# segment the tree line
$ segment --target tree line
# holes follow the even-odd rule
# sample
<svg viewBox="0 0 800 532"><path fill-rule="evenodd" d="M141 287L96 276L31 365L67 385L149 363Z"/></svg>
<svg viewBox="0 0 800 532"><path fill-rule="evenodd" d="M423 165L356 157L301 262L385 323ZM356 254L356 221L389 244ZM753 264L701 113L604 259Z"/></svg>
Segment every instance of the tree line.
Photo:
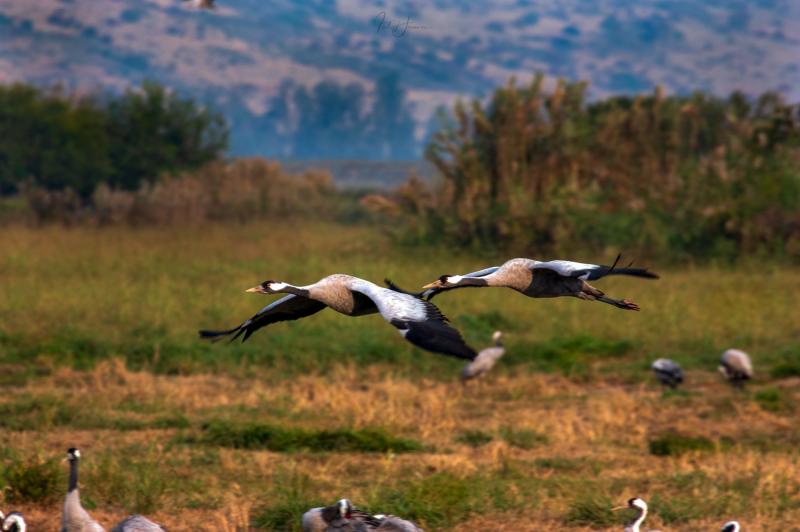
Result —
<svg viewBox="0 0 800 532"><path fill-rule="evenodd" d="M146 183L154 183L162 174L192 170L220 157L227 150L228 128L222 114L204 107L157 84L146 82L141 87L129 90L120 96L72 95L56 88L45 90L23 84L0 86L0 194L16 193L26 185L52 190L70 190L85 198L89 198L97 186L102 183L114 188L134 190Z"/></svg>
<svg viewBox="0 0 800 532"><path fill-rule="evenodd" d="M410 160L419 158L419 145L414 135L415 122L399 77L395 72L377 77L372 94L367 93L362 85L357 83L342 84L328 79L308 88L288 80L284 82L271 102L263 123L264 129L256 146L269 156L290 159L307 160L311 159L362 160Z"/></svg>
<svg viewBox="0 0 800 532"><path fill-rule="evenodd" d="M548 91L540 74L524 87L512 80L486 100L458 101L428 145L426 156L437 168L442 181L432 186L414 179L389 196L366 197L366 204L386 215L406 219L406 236L490 249L503 248L545 257L560 252L587 256L619 249L671 257L734 257L742 253L765 253L800 257L800 106L786 103L779 93L769 92L753 99L736 92L725 98L703 93L667 96L659 87L653 93L588 101L586 83L562 81Z"/></svg>

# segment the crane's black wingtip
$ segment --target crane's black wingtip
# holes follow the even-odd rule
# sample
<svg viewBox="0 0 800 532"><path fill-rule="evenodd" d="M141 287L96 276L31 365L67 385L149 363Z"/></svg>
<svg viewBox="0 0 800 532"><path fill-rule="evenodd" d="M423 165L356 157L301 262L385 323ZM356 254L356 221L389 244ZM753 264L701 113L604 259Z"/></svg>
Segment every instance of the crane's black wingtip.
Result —
<svg viewBox="0 0 800 532"><path fill-rule="evenodd" d="M241 328L238 327L233 329L221 331L203 330L199 330L198 334L201 339L208 340L212 342L216 342L231 334L238 333L229 340L231 341L235 340L241 333Z"/></svg>
<svg viewBox="0 0 800 532"><path fill-rule="evenodd" d="M419 299L423 299L425 292L412 292L401 288L391 280L385 277L384 282L389 289L396 292L412 296Z"/></svg>

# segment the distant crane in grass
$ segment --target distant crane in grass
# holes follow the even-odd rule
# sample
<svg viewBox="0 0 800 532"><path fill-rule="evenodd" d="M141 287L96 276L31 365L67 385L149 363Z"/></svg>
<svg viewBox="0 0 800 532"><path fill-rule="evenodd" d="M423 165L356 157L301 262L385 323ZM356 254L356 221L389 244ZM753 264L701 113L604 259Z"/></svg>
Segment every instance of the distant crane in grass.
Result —
<svg viewBox="0 0 800 532"><path fill-rule="evenodd" d="M366 532L374 529L380 525L380 521L367 513L356 509L349 499L341 499L335 504L325 507L312 508L305 513L302 518L302 532L329 532L333 531L350 532Z"/></svg>
<svg viewBox="0 0 800 532"><path fill-rule="evenodd" d="M636 497L628 500L627 506L623 506L614 508L611 510L619 510L629 508L636 510L636 514L632 521L627 523L624 529L624 532L643 532L640 528L646 517L648 512L648 507L646 503L643 499ZM657 530L649 530L645 532L661 532Z"/></svg>
<svg viewBox="0 0 800 532"><path fill-rule="evenodd" d="M684 378L682 369L678 363L672 360L664 358L660 358L652 363L651 368L655 374L657 379L664 385L674 389L683 382Z"/></svg>
<svg viewBox="0 0 800 532"><path fill-rule="evenodd" d="M721 532L740 532L740 525L737 521L733 520L728 522L724 524L721 530Z"/></svg>
<svg viewBox="0 0 800 532"><path fill-rule="evenodd" d="M440 292L467 287L503 287L510 288L532 298L546 298L569 296L590 301L600 301L625 310L640 310L638 305L625 299L620 300L609 298L600 290L588 284L588 280L596 280L609 275L626 275L653 279L657 279L658 275L645 269L625 267L617 267L619 255L612 266L579 263L562 260L556 260L544 262L526 258L511 259L500 266L495 266L463 275L442 275L436 280L424 286L421 295L429 300Z"/></svg>
<svg viewBox="0 0 800 532"><path fill-rule="evenodd" d="M723 353L720 363L719 370L728 381L734 386L738 388L743 388L745 381L750 380L753 375L753 370L751 360L748 354L743 351L736 349L728 349Z"/></svg>
<svg viewBox="0 0 800 532"><path fill-rule="evenodd" d="M505 348L502 342L502 331L494 331L492 338L494 346L485 348L479 352L476 358L462 369L461 376L461 382L465 383L470 380L480 377L490 371L501 357L505 354Z"/></svg>
<svg viewBox="0 0 800 532"><path fill-rule="evenodd" d="M231 342L241 336L245 342L256 330L276 322L300 319L314 314L328 307L346 316L359 316L378 313L399 331L405 340L428 351L473 361L476 355L475 350L466 344L460 333L448 324L448 320L435 305L398 289L384 288L357 277L335 273L307 286L296 286L283 282L269 280L245 291L253 293L266 294L284 293L289 294L271 303L240 325L229 330L217 331L200 330L199 334L203 338L214 340L232 334Z"/></svg>
<svg viewBox="0 0 800 532"><path fill-rule="evenodd" d="M61 532L105 532L104 528L88 514L81 504L78 486L78 468L81 455L77 448L70 448L67 452L67 456L65 460L69 462L70 468L68 490L65 500L62 517ZM111 532L164 532L163 528L141 515L134 515L125 519L113 528Z"/></svg>
<svg viewBox="0 0 800 532"><path fill-rule="evenodd" d="M0 522L2 525L2 531L7 532L26 532L27 526L23 516L19 511L12 511L6 516L4 518L2 512L0 512Z"/></svg>

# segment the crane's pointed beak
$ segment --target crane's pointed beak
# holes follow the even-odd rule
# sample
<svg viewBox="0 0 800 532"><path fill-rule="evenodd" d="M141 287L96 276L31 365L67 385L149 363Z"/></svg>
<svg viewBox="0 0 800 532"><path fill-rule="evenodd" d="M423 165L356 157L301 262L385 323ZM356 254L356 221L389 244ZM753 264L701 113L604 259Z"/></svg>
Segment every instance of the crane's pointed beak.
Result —
<svg viewBox="0 0 800 532"><path fill-rule="evenodd" d="M628 508L628 506L618 506L612 508L611 511L617 511L624 510Z"/></svg>
<svg viewBox="0 0 800 532"><path fill-rule="evenodd" d="M437 280L430 283L422 287L423 290L427 289L436 288L440 288L442 285L441 281L437 279Z"/></svg>
<svg viewBox="0 0 800 532"><path fill-rule="evenodd" d="M260 285L253 287L246 290L247 293L267 293L264 288Z"/></svg>

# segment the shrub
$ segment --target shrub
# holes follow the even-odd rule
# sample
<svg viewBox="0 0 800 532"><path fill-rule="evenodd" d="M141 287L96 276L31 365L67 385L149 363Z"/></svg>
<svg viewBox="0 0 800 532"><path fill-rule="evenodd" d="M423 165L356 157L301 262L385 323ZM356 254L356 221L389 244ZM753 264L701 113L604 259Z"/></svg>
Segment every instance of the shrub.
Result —
<svg viewBox="0 0 800 532"><path fill-rule="evenodd" d="M558 253L581 248L605 254L610 246L669 256L698 256L730 258L741 252L761 252L800 257L800 210L800 179L795 169L800 158L800 123L796 119L799 106L786 104L779 94L769 92L752 101L738 92L724 99L697 92L689 96L666 96L659 87L651 94L586 102L587 83L560 81L552 91L544 89L544 76L538 74L529 85L519 87L513 78L487 101L457 102L447 123L434 135L426 153L442 180L433 186L413 179L388 196L364 198L365 204L397 225L397 220L406 221L407 232L419 238L484 249L535 250L537 255Z"/></svg>
<svg viewBox="0 0 800 532"><path fill-rule="evenodd" d="M381 430L366 429L305 430L258 424L236 425L223 421L214 421L203 425L203 440L208 443L228 447L252 449L266 449L277 452L309 451L318 452L414 452L424 449L421 444L413 440L394 437Z"/></svg>
<svg viewBox="0 0 800 532"><path fill-rule="evenodd" d="M548 438L546 435L530 429L515 429L512 427L502 427L500 430L500 436L510 445L522 449L528 450L548 442Z"/></svg>
<svg viewBox="0 0 800 532"><path fill-rule="evenodd" d="M59 89L43 89L21 84L0 87L0 159L7 163L0 166L0 194L18 191L23 184L30 182L47 191L69 191L66 196L37 194L31 206L44 208L46 204L88 199L99 184L103 183L133 191L143 183L156 181L163 173L175 173L197 168L220 157L227 147L228 131L224 120L220 114L151 82L145 82L142 86L115 97L77 96L66 94Z"/></svg>
<svg viewBox="0 0 800 532"><path fill-rule="evenodd" d="M659 456L675 456L694 451L707 451L715 449L712 441L705 437L701 436L687 436L674 433L668 433L649 440L649 451L652 455Z"/></svg>
<svg viewBox="0 0 800 532"><path fill-rule="evenodd" d="M44 461L35 458L27 460L16 461L6 468L3 475L5 483L5 498L11 503L50 503L59 497L59 487L62 483L66 483L66 475L60 470L58 461Z"/></svg>
<svg viewBox="0 0 800 532"><path fill-rule="evenodd" d="M617 518L612 511L613 506L610 499L604 496L594 495L582 494L570 503L568 512L564 519L565 524L573 526L588 526L594 528L609 528L617 522Z"/></svg>
<svg viewBox="0 0 800 532"><path fill-rule="evenodd" d="M471 447L479 447L485 445L493 440L493 436L478 430L471 430L461 433L456 439L457 442L465 444Z"/></svg>

